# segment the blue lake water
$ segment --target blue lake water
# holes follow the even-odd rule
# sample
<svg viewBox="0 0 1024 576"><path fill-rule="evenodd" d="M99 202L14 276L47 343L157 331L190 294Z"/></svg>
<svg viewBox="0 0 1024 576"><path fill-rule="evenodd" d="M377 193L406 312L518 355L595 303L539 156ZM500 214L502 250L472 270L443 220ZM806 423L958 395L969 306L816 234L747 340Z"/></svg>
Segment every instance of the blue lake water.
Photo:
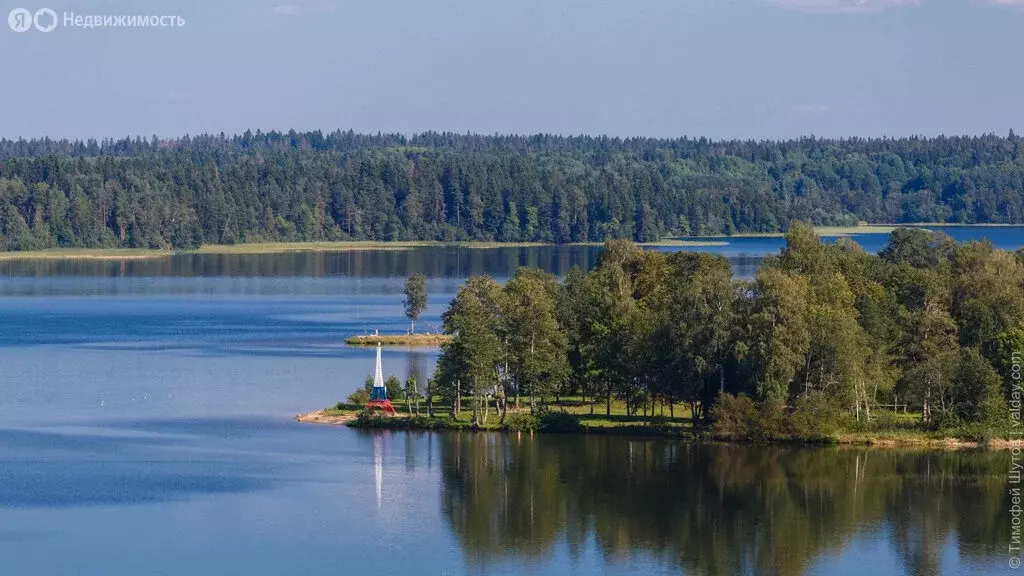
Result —
<svg viewBox="0 0 1024 576"><path fill-rule="evenodd" d="M627 438L428 433L372 433L296 424L293 415L343 400L373 368L373 352L343 347L348 334L402 331L401 281L412 270L428 271L431 306L419 326L436 329L440 313L466 275L484 271L503 278L520 263L534 263L558 273L592 261L597 253L580 247L460 252L447 249L385 253L196 259L151 263L0 263L0 574L261 574L333 573L350 574L1003 574L1009 570L1010 504L1006 489L1010 454L706 446ZM387 350L384 369L400 376L432 372L437 351ZM758 260L776 240L726 254ZM996 244L1020 242L1020 229L980 229L1008 235Z"/></svg>

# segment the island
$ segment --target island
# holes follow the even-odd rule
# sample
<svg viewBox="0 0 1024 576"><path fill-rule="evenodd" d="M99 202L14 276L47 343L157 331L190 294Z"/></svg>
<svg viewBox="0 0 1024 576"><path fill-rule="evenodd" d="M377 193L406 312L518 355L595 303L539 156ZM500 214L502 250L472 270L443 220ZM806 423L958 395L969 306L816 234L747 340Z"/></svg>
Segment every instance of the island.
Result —
<svg viewBox="0 0 1024 576"><path fill-rule="evenodd" d="M351 346L364 346L371 347L379 344L386 347L439 347L451 341L451 336L443 334L412 333L410 334L357 335L346 338L345 343Z"/></svg>

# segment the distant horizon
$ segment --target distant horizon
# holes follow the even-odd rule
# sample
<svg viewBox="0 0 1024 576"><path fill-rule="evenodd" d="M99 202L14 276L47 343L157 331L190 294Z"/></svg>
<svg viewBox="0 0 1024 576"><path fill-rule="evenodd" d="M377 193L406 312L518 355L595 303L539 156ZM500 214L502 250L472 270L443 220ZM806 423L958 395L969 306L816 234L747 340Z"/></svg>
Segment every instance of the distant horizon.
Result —
<svg viewBox="0 0 1024 576"><path fill-rule="evenodd" d="M0 142L41 141L76 143L86 143L93 141L100 145L107 143L149 141L155 138L160 142L174 142L186 139L205 138L222 138L226 140L245 136L246 131L254 135L312 134L318 132L324 136L350 133L357 136L378 137L397 137L411 140L428 135L485 138L519 138L526 139L540 137L569 139L580 138L620 140L680 141L737 142L776 143L809 140L834 141L891 141L906 140L969 139L993 137L1007 139L1012 135L1019 138L1024 132L1024 128L1008 127L1004 132L951 133L862 136L857 135L843 136L827 136L808 134L792 137L736 138L720 138L691 134L683 134L676 136L654 136L638 134L626 135L617 135L602 133L513 132L503 133L460 132L448 130L430 130L414 132L386 131L361 131L350 128L276 129L249 129L238 132L217 131L178 134L174 136L154 134L149 135L137 134L116 136L59 137L45 135L37 136L0 136Z"/></svg>

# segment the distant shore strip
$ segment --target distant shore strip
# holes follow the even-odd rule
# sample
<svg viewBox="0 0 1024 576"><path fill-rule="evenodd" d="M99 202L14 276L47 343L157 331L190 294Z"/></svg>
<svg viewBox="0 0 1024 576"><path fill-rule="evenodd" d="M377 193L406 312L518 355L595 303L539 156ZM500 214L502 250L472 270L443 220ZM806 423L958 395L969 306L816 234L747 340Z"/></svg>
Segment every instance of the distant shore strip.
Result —
<svg viewBox="0 0 1024 576"><path fill-rule="evenodd" d="M312 252L335 252L381 250L408 250L427 247L456 247L470 249L483 249L555 246L551 243L525 242L444 242L422 241L331 241L327 242L293 242L247 243L228 245L205 245L195 250L178 251L159 249L112 248L61 248L27 251L0 252L0 261L7 260L136 260L168 257L176 254L253 255ZM858 226L834 227L817 227L815 232L824 237L838 237L859 234L890 234L895 227L943 227L958 226L984 228L1009 227L1014 225L980 224L972 225L949 223L907 223L903 224L866 224ZM774 233L747 233L730 236L686 237L666 238L658 242L642 243L641 246L692 247L719 247L729 245L729 239L782 237L782 232ZM570 246L602 246L600 242L562 244Z"/></svg>
<svg viewBox="0 0 1024 576"><path fill-rule="evenodd" d="M397 335L359 335L350 337L345 340L346 344L352 346L376 346L378 343L385 347L439 347L447 343L451 340L451 336L443 334L401 334Z"/></svg>

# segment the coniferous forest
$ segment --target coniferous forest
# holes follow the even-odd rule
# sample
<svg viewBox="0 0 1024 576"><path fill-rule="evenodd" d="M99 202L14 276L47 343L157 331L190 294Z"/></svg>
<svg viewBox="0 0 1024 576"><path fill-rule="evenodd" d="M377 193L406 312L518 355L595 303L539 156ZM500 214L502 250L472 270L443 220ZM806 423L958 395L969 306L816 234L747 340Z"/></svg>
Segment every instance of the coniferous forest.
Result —
<svg viewBox="0 0 1024 576"><path fill-rule="evenodd" d="M1024 144L1012 132L1007 136L827 140L812 138L774 142L551 136L489 136L428 133L414 136L294 131L159 139L129 139L104 141L0 140L0 250L76 247L194 248L200 245L267 241L390 240L583 242L622 238L651 242L668 235L706 235L779 231L795 220L821 225L851 225L860 222L1024 223Z"/></svg>

